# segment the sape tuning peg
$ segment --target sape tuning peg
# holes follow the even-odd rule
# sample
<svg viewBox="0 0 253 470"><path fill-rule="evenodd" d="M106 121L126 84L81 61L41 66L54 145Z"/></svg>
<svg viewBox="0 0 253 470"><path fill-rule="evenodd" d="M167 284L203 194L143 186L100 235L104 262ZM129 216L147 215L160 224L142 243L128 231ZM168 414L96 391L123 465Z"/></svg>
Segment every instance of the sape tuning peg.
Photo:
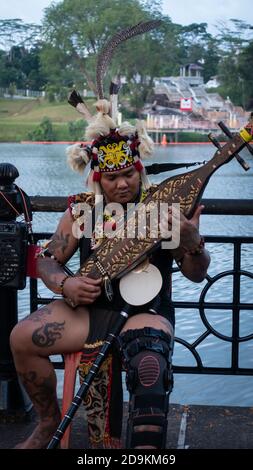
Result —
<svg viewBox="0 0 253 470"><path fill-rule="evenodd" d="M220 128L230 140L231 139L233 138L233 135L226 125L221 121L217 123L218 124ZM250 168L249 164L238 154L235 154L235 158L236 158L238 162L242 167L245 171L248 171ZM253 155L253 151L249 144L247 143L246 142L246 146L249 150L252 155Z"/></svg>

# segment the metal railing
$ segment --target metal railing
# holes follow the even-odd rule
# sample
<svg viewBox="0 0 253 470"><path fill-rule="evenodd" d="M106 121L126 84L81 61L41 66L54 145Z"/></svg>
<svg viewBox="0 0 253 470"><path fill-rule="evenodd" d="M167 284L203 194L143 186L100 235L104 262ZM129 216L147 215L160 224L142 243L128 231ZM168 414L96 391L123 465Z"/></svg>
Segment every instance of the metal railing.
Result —
<svg viewBox="0 0 253 470"><path fill-rule="evenodd" d="M196 363L195 366L180 365L173 364L173 370L177 373L193 373L237 375L253 375L253 368L240 367L240 344L253 341L253 333L245 336L240 336L240 315L242 310L251 311L253 316L253 304L250 302L241 302L240 298L241 284L242 277L246 277L253 281L253 272L243 269L241 265L242 245L248 245L253 244L253 237L215 236L205 236L206 243L232 244L233 248L233 265L232 269L220 272L214 276L206 275L206 281L207 281L196 301L174 301L172 297L172 303L176 310L176 319L177 317L177 309L198 310L200 319L205 330L192 342L179 337L175 338L176 343L180 344L190 352ZM201 346L206 339L212 336L231 344L230 365L227 367L211 367L203 365L203 359L197 348ZM253 200L248 200L241 201L237 200L229 200L203 199L202 202L205 206L204 214L253 215ZM211 287L221 279L227 278L228 276L232 276L233 283L233 297L231 302L210 302L205 299ZM223 334L216 329L208 319L206 312L212 310L222 310L231 311L232 317L232 327L230 336ZM66 198L55 198L54 202L51 198L40 198L36 197L32 198L32 206L35 211L54 211L61 212L66 206ZM38 296L38 283L36 279L30 279L30 301L31 311L36 310L39 305L47 304L53 300L50 298L43 298ZM46 232L34 234L36 242L43 239L48 239L53 234ZM54 362L55 368L62 368L65 366L60 362ZM173 269L174 273L179 269Z"/></svg>
<svg viewBox="0 0 253 470"><path fill-rule="evenodd" d="M174 307L188 310L191 309L198 309L201 320L205 330L191 343L181 338L176 337L174 340L184 346L192 355L196 362L196 366L173 366L174 372L193 373L241 375L253 375L253 368L246 368L240 367L240 346L242 342L248 342L253 340L253 327L252 333L244 336L240 336L240 312L243 310L251 311L253 316L253 306L252 302L241 302L240 298L241 286L241 278L245 276L253 280L253 272L241 268L241 264L242 244L253 244L253 237L206 236L205 238L207 243L213 243L232 244L233 248L233 265L232 269L220 272L214 276L206 275L206 281L207 281L200 294L198 301L194 302L187 301L173 302ZM226 367L214 367L204 366L202 356L197 350L207 338L213 336L231 344L230 366ZM206 297L211 287L220 280L228 277L232 275L232 302L227 302L223 301L217 302L206 301ZM232 317L232 326L230 335L223 334L215 328L208 319L207 310L222 310L231 311Z"/></svg>
<svg viewBox="0 0 253 470"><path fill-rule="evenodd" d="M31 97L35 98L39 97L43 97L45 96L45 92L43 91L31 90L27 88L28 89L15 89L13 93L10 92L10 88L6 88L0 87L0 96L4 96L9 97L13 96Z"/></svg>

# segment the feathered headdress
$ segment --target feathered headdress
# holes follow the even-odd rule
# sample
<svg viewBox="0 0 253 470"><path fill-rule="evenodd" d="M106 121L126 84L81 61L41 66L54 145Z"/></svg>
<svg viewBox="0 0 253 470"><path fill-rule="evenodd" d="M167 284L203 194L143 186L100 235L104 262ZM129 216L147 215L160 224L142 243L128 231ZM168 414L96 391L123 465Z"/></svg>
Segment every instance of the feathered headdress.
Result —
<svg viewBox="0 0 253 470"><path fill-rule="evenodd" d="M86 130L86 138L92 141L91 145L77 144L72 146L67 149L68 161L72 169L82 172L89 160L91 164L91 169L88 180L92 190L97 194L101 193L100 181L101 173L116 171L133 165L140 172L142 183L145 190L150 186L150 184L141 160L148 157L152 154L153 146L153 142L147 133L143 121L136 121L136 127L124 121L121 126L117 128L117 94L120 87L119 83L111 82L110 93L110 102L104 98L103 81L108 65L115 50L122 42L158 27L162 23L158 20L143 22L123 30L114 35L103 48L99 55L97 63L96 78L98 100L96 106L98 112L93 120L79 93L73 90L67 101L81 113L84 114L89 124Z"/></svg>

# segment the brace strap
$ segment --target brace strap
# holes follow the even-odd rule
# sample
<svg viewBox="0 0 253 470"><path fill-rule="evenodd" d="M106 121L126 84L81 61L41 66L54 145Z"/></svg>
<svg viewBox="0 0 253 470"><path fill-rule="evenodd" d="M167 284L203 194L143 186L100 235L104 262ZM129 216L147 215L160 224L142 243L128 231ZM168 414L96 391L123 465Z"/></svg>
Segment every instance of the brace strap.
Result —
<svg viewBox="0 0 253 470"><path fill-rule="evenodd" d="M128 330L122 334L117 338L118 347L123 357L124 363L128 363L131 358L137 355L140 351L145 350L156 352L163 355L170 364L171 366L171 358L173 350L173 341L170 335L166 333L162 330L158 330L154 328L150 327L145 327L141 329Z"/></svg>

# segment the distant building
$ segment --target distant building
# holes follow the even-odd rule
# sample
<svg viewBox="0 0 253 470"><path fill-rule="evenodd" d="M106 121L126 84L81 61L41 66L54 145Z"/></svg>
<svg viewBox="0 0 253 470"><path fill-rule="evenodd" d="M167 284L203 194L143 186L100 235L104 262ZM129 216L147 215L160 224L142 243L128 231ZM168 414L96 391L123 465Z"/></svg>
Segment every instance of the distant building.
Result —
<svg viewBox="0 0 253 470"><path fill-rule="evenodd" d="M211 84L212 88L216 88L219 83L217 77L214 77L205 85L202 74L203 68L200 64L188 64L181 67L179 76L159 77L155 78L154 82L155 84L152 102L144 107L143 112L147 115L148 127L171 128L192 128L213 129L217 128L217 122L222 120L231 128L238 128L242 126L247 118L247 115L242 108L234 106L229 97L225 100L216 92L208 93L207 90ZM158 118L162 115L162 119Z"/></svg>
<svg viewBox="0 0 253 470"><path fill-rule="evenodd" d="M201 65L197 64L188 64L180 67L180 77L181 77L191 86L198 86L203 84L204 82L202 74L203 67Z"/></svg>
<svg viewBox="0 0 253 470"><path fill-rule="evenodd" d="M214 76L204 85L206 89L214 88L218 88L220 85L220 83L217 76Z"/></svg>

